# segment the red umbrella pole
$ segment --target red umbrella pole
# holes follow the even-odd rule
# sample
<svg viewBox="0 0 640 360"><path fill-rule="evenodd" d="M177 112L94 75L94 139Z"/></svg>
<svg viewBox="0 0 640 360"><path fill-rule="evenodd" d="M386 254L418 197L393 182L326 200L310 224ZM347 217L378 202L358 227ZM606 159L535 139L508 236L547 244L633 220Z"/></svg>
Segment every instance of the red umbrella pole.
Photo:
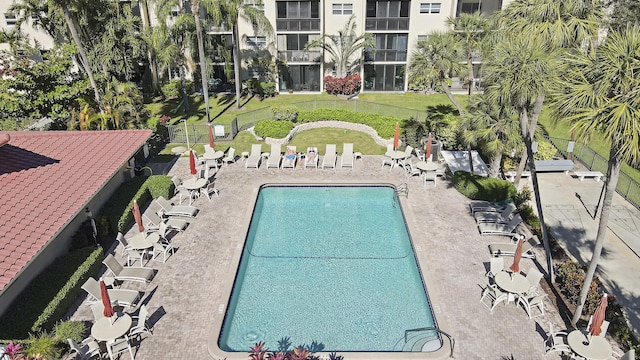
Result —
<svg viewBox="0 0 640 360"><path fill-rule="evenodd" d="M103 280L101 279L99 283L100 287L102 302L104 307L103 314L106 317L111 318L115 313L111 304L111 302L108 291L105 284Z"/></svg>
<svg viewBox="0 0 640 360"><path fill-rule="evenodd" d="M212 125L210 124L208 129L209 143L210 147L213 148L215 147L214 136L213 137Z"/></svg>
<svg viewBox="0 0 640 360"><path fill-rule="evenodd" d="M189 153L190 159L190 172L192 175L196 175L197 173L197 171L195 161L195 157L192 149Z"/></svg>
<svg viewBox="0 0 640 360"><path fill-rule="evenodd" d="M510 270L514 272L514 273L518 273L520 271L519 268L519 263L521 259L522 255L522 252L523 240L521 237L518 241L518 243L514 254L514 258L513 263L510 267Z"/></svg>
<svg viewBox="0 0 640 360"><path fill-rule="evenodd" d="M136 200L134 200L133 204L133 208L132 210L134 218L139 230L139 232L143 233L145 229L142 221L141 214L139 207Z"/></svg>
<svg viewBox="0 0 640 360"><path fill-rule="evenodd" d="M393 144L394 150L397 150L399 143L399 123L397 122L395 127L394 138Z"/></svg>
<svg viewBox="0 0 640 360"><path fill-rule="evenodd" d="M425 161L429 161L427 160L431 157L432 137L431 133L429 133L425 146Z"/></svg>
<svg viewBox="0 0 640 360"><path fill-rule="evenodd" d="M601 333L601 327L605 319L605 315L607 306L608 305L607 294L605 293L601 299L592 317L591 325L588 330L592 336L599 336Z"/></svg>

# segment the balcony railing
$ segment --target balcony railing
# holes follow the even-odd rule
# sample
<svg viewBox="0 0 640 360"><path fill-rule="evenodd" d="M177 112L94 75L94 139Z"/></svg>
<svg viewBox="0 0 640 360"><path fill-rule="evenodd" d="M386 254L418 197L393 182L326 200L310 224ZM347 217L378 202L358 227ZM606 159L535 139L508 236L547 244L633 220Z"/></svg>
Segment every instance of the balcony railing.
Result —
<svg viewBox="0 0 640 360"><path fill-rule="evenodd" d="M285 60L288 62L319 62L321 59L321 53L318 51L291 50L290 50L284 51L278 51L278 58L281 60Z"/></svg>
<svg viewBox="0 0 640 360"><path fill-rule="evenodd" d="M388 30L409 30L409 18L367 18L365 22L365 31Z"/></svg>
<svg viewBox="0 0 640 360"><path fill-rule="evenodd" d="M407 50L376 50L375 52L367 51L364 52L364 62L381 61L399 61L404 62L407 58Z"/></svg>
<svg viewBox="0 0 640 360"><path fill-rule="evenodd" d="M320 31L320 19L277 19L276 22L277 31Z"/></svg>

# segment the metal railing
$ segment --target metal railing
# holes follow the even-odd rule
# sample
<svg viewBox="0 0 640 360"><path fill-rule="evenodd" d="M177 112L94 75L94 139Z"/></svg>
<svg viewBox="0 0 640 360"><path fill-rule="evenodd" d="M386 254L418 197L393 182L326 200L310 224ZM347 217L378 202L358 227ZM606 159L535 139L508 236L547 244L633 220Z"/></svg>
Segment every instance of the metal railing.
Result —
<svg viewBox="0 0 640 360"><path fill-rule="evenodd" d="M591 171L599 171L607 175L608 165L608 160L591 148L583 143L575 143L572 155ZM623 170L621 170L619 179L617 184L616 191L626 200L636 208L640 210L640 183ZM567 151L570 140L555 137L551 137L545 136L558 150L566 159L570 155Z"/></svg>
<svg viewBox="0 0 640 360"><path fill-rule="evenodd" d="M437 333L438 334L443 335L449 340L450 346L450 353L449 357L453 357L454 350L455 346L455 340L452 336L447 333L436 327L423 327L425 328L421 328L411 329L405 330L405 344L408 340L408 335L413 332L433 331Z"/></svg>

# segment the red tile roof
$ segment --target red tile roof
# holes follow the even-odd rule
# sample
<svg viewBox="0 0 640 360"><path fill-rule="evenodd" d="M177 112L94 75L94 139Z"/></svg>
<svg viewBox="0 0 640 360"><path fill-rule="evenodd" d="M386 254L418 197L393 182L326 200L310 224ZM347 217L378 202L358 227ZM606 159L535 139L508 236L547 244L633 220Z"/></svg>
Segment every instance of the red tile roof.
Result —
<svg viewBox="0 0 640 360"><path fill-rule="evenodd" d="M119 131L84 131L0 132L0 141L10 135L8 143L0 146L0 293L32 258L70 221L82 210L90 200L140 148L151 135L151 130L123 130Z"/></svg>

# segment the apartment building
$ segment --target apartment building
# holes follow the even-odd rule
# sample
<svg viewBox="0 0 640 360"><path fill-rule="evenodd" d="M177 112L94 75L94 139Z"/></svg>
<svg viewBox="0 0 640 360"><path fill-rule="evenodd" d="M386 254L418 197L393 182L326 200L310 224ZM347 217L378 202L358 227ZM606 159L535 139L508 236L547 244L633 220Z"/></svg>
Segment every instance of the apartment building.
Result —
<svg viewBox="0 0 640 360"><path fill-rule="evenodd" d="M407 91L408 82L407 67L419 40L431 32L448 30L447 18L478 11L488 15L505 7L512 0L264 0L261 5L255 0L245 0L249 4L262 10L274 29L274 33L269 36L256 30L251 24L241 21L239 28L241 39L239 44L242 60L242 80L251 77L265 79L265 62L276 61L271 70L279 91L319 92L323 90L323 76L336 74L330 55L319 49L305 50L305 45L325 34L337 34L353 14L358 34L365 32L373 34L377 50L364 52L360 66L355 71L360 73L363 80L362 91L376 91L399 92ZM212 26L207 29L210 44L216 44L207 49L209 71L211 75L208 86L213 90L232 89L224 67L229 61L232 45L231 30ZM15 23L16 15L7 12L10 1L0 1L0 9L3 15L0 24L3 28L11 28ZM25 29L45 47L54 44L42 31L35 29ZM189 11L189 6L182 6L184 10ZM158 20L151 19L152 25ZM155 13L150 5L150 13ZM136 1L131 6L138 6ZM176 6L176 13L181 10ZM136 9L133 13L141 13ZM481 60L475 61L479 65Z"/></svg>

